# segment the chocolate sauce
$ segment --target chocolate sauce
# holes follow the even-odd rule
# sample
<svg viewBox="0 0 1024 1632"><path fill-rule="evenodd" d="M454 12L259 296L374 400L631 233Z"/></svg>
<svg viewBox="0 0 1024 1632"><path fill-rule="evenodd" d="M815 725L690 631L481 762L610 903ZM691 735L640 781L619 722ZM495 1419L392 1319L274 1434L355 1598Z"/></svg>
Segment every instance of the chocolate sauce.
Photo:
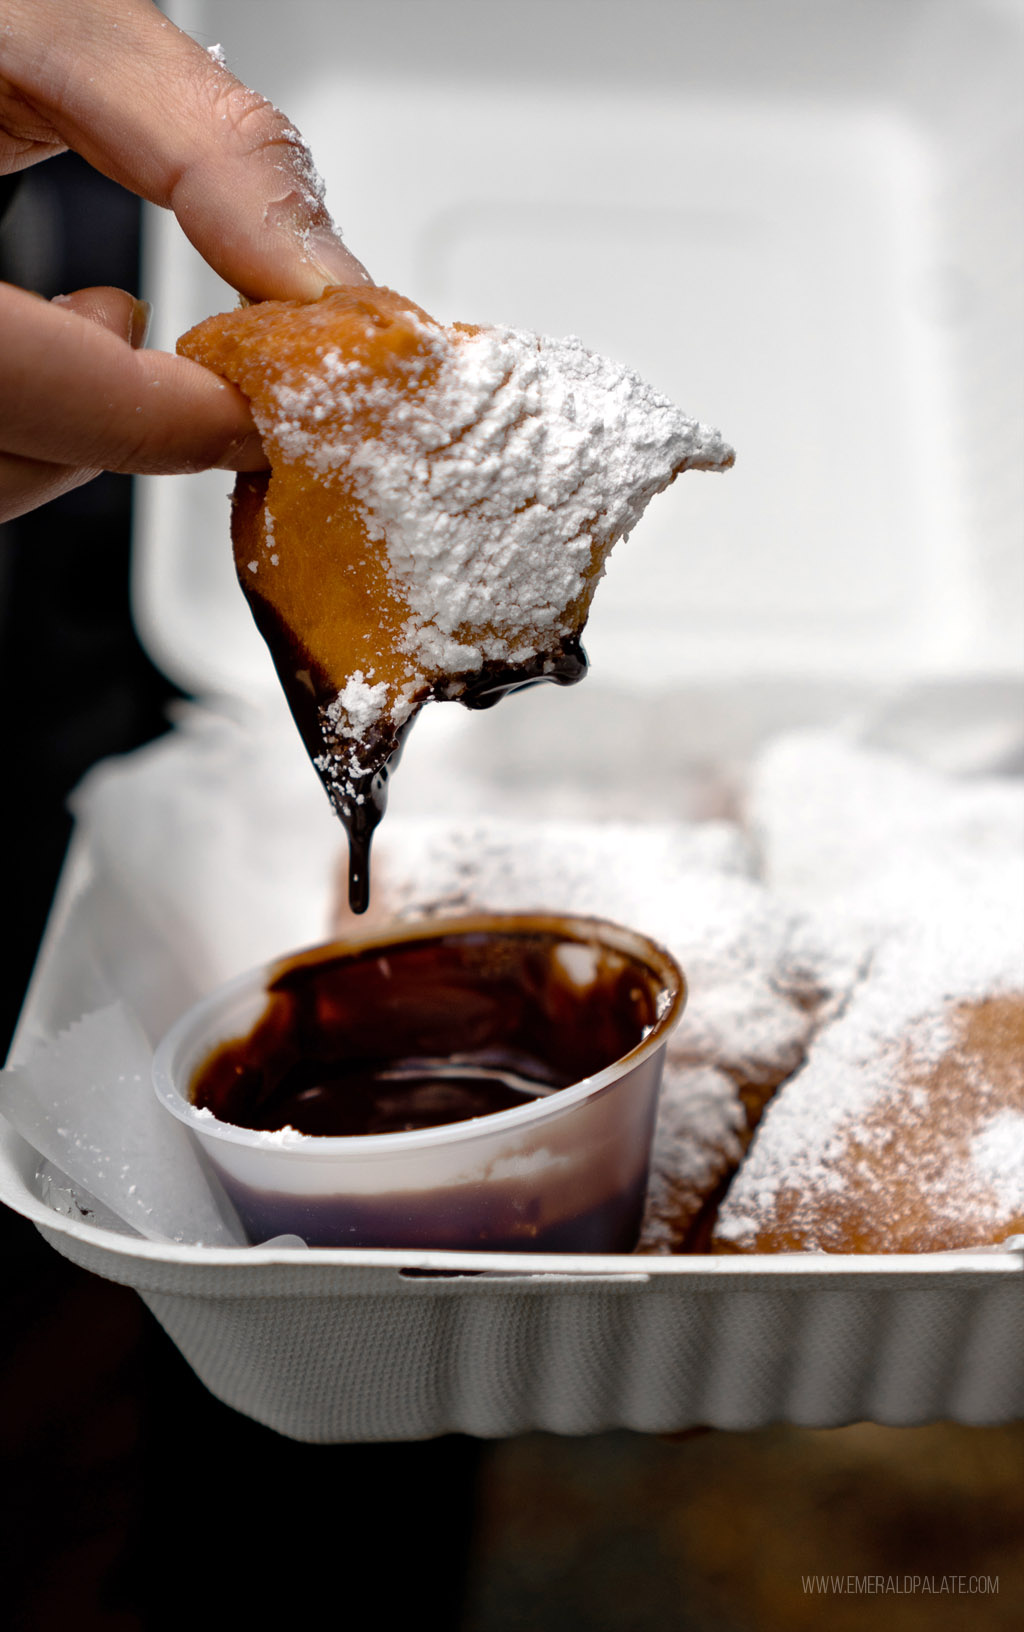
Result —
<svg viewBox="0 0 1024 1632"><path fill-rule="evenodd" d="M492 707L506 696L542 683L553 683L559 686L576 685L585 675L588 668L588 659L578 636L571 636L551 653L537 655L521 664L511 667L493 663L485 663L479 672L456 681L438 695L454 698L470 709L481 710Z"/></svg>
<svg viewBox="0 0 1024 1632"><path fill-rule="evenodd" d="M646 1195L647 1163L623 1158L621 1171L610 1178L605 1194L592 1205L567 1206L563 1216L546 1220L539 1197L510 1194L509 1187L497 1187L492 1193L468 1186L443 1195L413 1191L390 1194L385 1200L347 1197L341 1206L336 1199L255 1192L236 1179L230 1183L230 1195L250 1240L256 1242L278 1234L298 1233L310 1245L337 1247L506 1251L510 1252L627 1253L633 1251L639 1238Z"/></svg>
<svg viewBox="0 0 1024 1632"><path fill-rule="evenodd" d="M386 811L390 778L400 760L406 737L416 718L415 713L395 732L373 734L360 750L369 762L367 766L355 767L351 760L345 761L321 738L321 748L315 753L307 745L332 804L346 832L349 850L348 902L353 913L362 914L368 909L370 894L370 857L372 838Z"/></svg>
<svg viewBox="0 0 1024 1632"><path fill-rule="evenodd" d="M346 831L349 848L348 904L356 915L367 911L370 895L370 854L373 835L386 810L390 780L419 707L401 727L373 728L359 744L340 746L324 723L337 691L278 613L250 583L242 583L255 621L270 651L294 719L336 813ZM563 687L577 683L587 673L587 657L578 637L573 635L553 651L512 667L487 662L478 673L438 683L419 705L431 700L456 700L474 711L490 708L507 695L547 681Z"/></svg>
<svg viewBox="0 0 1024 1632"><path fill-rule="evenodd" d="M358 772L349 769L346 783L330 773L330 749L324 745L316 752L310 751L315 763L326 756L327 764L317 764L325 786L349 839L349 907L357 915L367 911L370 889L370 848L374 832L386 811L389 780L400 759L406 736L419 709L396 731L369 736L359 751L372 767ZM578 637L572 637L555 653L539 656L512 668L489 662L469 679L438 683L427 700L455 700L474 711L493 707L506 696L545 682L563 686L575 684L587 673L588 661Z"/></svg>
<svg viewBox="0 0 1024 1632"><path fill-rule="evenodd" d="M390 777L398 762L415 714L401 728L372 731L360 746L358 764L351 749L343 753L325 728L326 712L337 692L274 607L249 584L244 585L253 618L271 653L284 692L304 744L347 835L349 847L349 905L355 914L366 912L370 894L370 853L372 837L386 810Z"/></svg>
<svg viewBox="0 0 1024 1632"><path fill-rule="evenodd" d="M191 1100L224 1121L252 1129L277 1130L287 1126L311 1135L366 1135L426 1128L493 1114L588 1078L636 1048L656 1019L659 983L652 972L612 949L548 930L518 933L485 932L426 937L389 946L307 953L278 965L267 987L266 1008L248 1035L221 1044L199 1067L191 1085Z"/></svg>

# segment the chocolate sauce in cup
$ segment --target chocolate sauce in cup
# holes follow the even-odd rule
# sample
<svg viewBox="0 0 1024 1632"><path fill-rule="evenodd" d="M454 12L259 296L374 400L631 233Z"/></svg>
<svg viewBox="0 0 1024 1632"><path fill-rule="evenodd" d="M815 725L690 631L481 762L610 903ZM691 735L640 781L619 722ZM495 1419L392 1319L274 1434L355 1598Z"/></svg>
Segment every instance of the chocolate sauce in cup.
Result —
<svg viewBox="0 0 1024 1632"><path fill-rule="evenodd" d="M428 921L302 952L232 983L188 1012L162 1041L154 1062L155 1086L164 1105L190 1127L220 1176L253 1241L292 1231L314 1246L623 1252L635 1247L640 1225L665 1041L684 1004L684 978L667 952L637 933L602 921L575 917L505 915Z"/></svg>

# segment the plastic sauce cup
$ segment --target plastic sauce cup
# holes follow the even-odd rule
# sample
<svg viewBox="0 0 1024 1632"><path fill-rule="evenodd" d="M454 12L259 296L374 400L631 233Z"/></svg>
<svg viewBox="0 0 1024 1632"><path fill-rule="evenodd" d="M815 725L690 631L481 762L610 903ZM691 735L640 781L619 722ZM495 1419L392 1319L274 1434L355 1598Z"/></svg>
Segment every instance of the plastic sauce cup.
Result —
<svg viewBox="0 0 1024 1632"><path fill-rule="evenodd" d="M601 920L561 915L488 915L427 920L307 950L239 977L190 1009L169 1031L153 1057L154 1086L161 1104L188 1127L229 1193L251 1241L294 1232L312 1246L572 1252L630 1252L639 1235L665 1045L685 1002L685 978L668 952L641 934ZM317 1126L327 1115L344 1133L297 1131L296 1123ZM367 1126L399 1131L350 1131L369 1106ZM492 1079L504 1109L489 1110ZM212 1091L216 1108L194 1102Z"/></svg>

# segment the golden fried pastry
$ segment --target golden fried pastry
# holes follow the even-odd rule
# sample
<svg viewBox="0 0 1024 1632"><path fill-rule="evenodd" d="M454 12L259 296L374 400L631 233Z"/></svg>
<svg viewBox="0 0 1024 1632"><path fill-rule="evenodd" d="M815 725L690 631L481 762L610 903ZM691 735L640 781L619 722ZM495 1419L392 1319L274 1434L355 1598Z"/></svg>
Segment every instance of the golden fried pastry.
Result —
<svg viewBox="0 0 1024 1632"><path fill-rule="evenodd" d="M953 777L834 732L790 734L767 746L753 770L748 808L767 877L792 899L822 903L837 924L857 923L873 950L846 1008L814 1038L804 1068L779 1089L720 1208L712 1245L724 1251L916 1252L996 1244L1024 1230L1024 872L1024 782L1012 777Z"/></svg>
<svg viewBox="0 0 1024 1632"><path fill-rule="evenodd" d="M504 328L444 326L391 290L363 287L328 291L317 303L269 302L208 319L181 339L179 351L233 381L249 397L271 466L270 474L238 477L231 526L238 574L312 757L351 839L350 894L355 910L366 907L369 839L383 809L387 776L410 720L430 697L487 707L509 689L543 678L569 684L586 669L579 638L608 552L635 525L650 499L686 468L725 468L734 456L717 433L688 419L631 371L588 352L577 339L553 340Z"/></svg>
<svg viewBox="0 0 1024 1632"><path fill-rule="evenodd" d="M804 1069L782 1088L770 1106L720 1209L712 1244L721 1251L923 1252L992 1245L1024 1232L1024 978L1019 947L1022 897L1018 872L990 901L991 912L969 910L956 926L963 939L958 951L940 931L892 939L883 947L845 1013L814 1042Z"/></svg>

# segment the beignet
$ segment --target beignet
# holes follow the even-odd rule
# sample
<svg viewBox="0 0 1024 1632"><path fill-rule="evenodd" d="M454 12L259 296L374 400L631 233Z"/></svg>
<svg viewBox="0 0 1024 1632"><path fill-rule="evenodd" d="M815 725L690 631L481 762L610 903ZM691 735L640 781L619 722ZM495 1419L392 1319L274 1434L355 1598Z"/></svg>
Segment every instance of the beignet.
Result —
<svg viewBox="0 0 1024 1632"><path fill-rule="evenodd" d="M555 340L506 328L443 325L393 290L364 286L330 290L315 304L270 301L208 319L181 338L178 351L233 381L247 395L271 465L270 474L238 476L231 527L238 575L314 762L353 842L352 904L357 911L366 906L369 837L384 808L387 776L411 719L430 697L487 707L508 690L535 680L575 681L586 669L579 639L604 562L614 543L633 528L652 497L686 468L723 469L734 457L718 433L687 418L631 370L587 351L576 338Z"/></svg>
<svg viewBox="0 0 1024 1632"><path fill-rule="evenodd" d="M812 1042L806 1065L774 1098L720 1209L712 1244L724 1251L921 1252L994 1245L1024 1232L1024 787L1018 778L950 778L899 756L821 733L780 738L754 768L749 804L768 879L798 901L826 903L837 924L855 922L870 936L873 953L845 1009Z"/></svg>

